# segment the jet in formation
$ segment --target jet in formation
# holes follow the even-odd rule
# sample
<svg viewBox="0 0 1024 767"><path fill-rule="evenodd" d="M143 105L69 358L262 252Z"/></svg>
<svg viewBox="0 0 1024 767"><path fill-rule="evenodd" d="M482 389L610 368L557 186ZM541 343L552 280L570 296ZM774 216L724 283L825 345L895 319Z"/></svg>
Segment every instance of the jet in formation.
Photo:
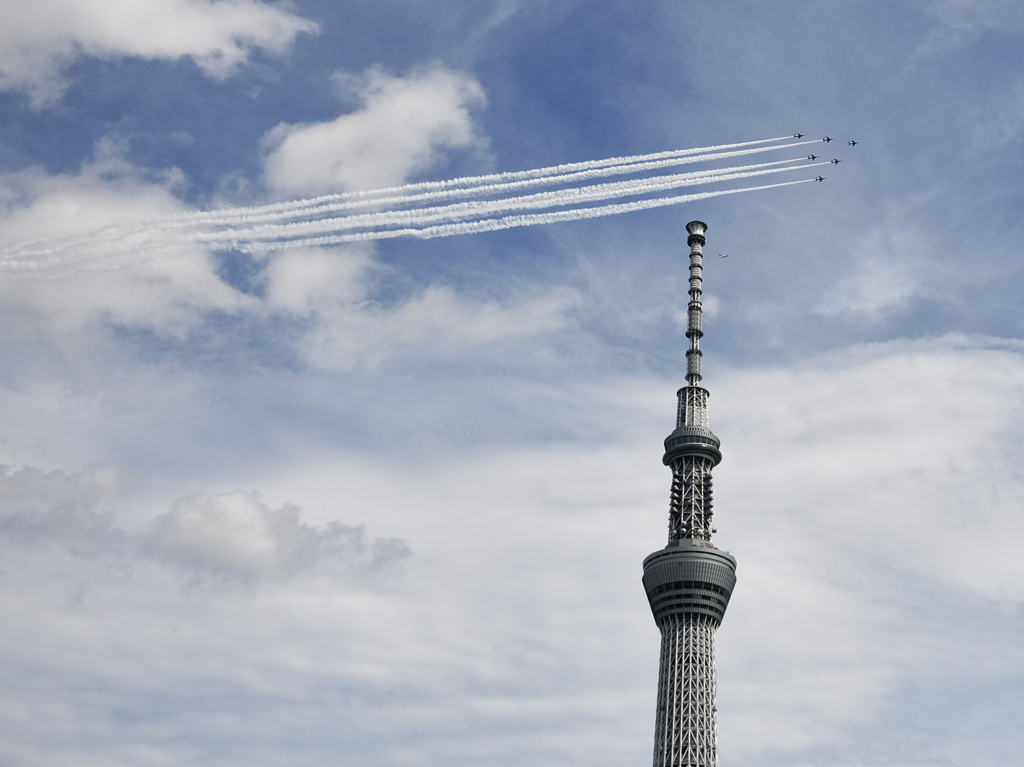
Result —
<svg viewBox="0 0 1024 767"><path fill-rule="evenodd" d="M856 145L861 142L854 140L850 140L848 143L851 147Z"/></svg>
<svg viewBox="0 0 1024 767"><path fill-rule="evenodd" d="M808 159L812 161L816 160L818 156L813 154L812 154L808 156Z"/></svg>
<svg viewBox="0 0 1024 767"><path fill-rule="evenodd" d="M837 165L842 161L839 159L834 159L830 161L833 164Z"/></svg>
<svg viewBox="0 0 1024 767"><path fill-rule="evenodd" d="M794 134L794 138L800 139L801 138L806 134L799 133L795 133L797 134Z"/></svg>
<svg viewBox="0 0 1024 767"><path fill-rule="evenodd" d="M826 177L818 176L813 180L820 182L826 179Z"/></svg>
<svg viewBox="0 0 1024 767"><path fill-rule="evenodd" d="M828 143L832 140L833 140L833 137L825 136L822 140L823 142Z"/></svg>

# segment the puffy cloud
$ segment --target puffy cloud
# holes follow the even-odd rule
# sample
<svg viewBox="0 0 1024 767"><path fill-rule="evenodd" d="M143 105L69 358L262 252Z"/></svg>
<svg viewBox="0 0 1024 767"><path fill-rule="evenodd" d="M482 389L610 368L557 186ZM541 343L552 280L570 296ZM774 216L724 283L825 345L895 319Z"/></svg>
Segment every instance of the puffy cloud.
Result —
<svg viewBox="0 0 1024 767"><path fill-rule="evenodd" d="M342 248L295 248L275 254L270 260L264 274L266 281L266 303L271 308L309 317L322 308L336 304L358 306L366 301L373 273L381 269L372 258L372 246L365 245Z"/></svg>
<svg viewBox="0 0 1024 767"><path fill-rule="evenodd" d="M78 272L73 279L0 279L8 341L22 334L38 335L46 327L53 341L87 348L93 339L79 331L103 321L180 335L201 323L205 312L215 309L229 313L255 306L254 300L226 284L216 273L217 264L204 248L186 245L177 249L168 257L154 259L119 270L119 252L111 252L103 270ZM173 169L155 172L133 166L123 158L123 147L114 141L100 142L95 159L82 165L78 173L49 175L37 167L0 177L0 244L11 245L42 236L50 237L174 214L188 209L174 194L182 180L180 172Z"/></svg>
<svg viewBox="0 0 1024 767"><path fill-rule="evenodd" d="M402 183L410 174L427 169L439 159L439 151L483 146L471 118L471 109L484 103L483 89L472 77L434 65L405 77L394 77L373 69L360 76L339 76L344 86L360 98L363 107L326 123L304 124L280 124L264 137L266 182L272 193L283 195L311 195L349 190L384 187Z"/></svg>
<svg viewBox="0 0 1024 767"><path fill-rule="evenodd" d="M568 312L581 301L578 291L568 288L556 288L497 301L477 300L463 296L448 286L431 285L387 307L374 300L375 279L384 269L371 258L372 249L365 247L294 249L273 255L265 270L267 308L309 318L313 322L296 343L305 363L320 369L347 370L360 366L375 366L392 357L427 350L436 358L461 349L479 349L480 345L512 341L561 329L569 323Z"/></svg>
<svg viewBox="0 0 1024 767"><path fill-rule="evenodd" d="M496 299L474 299L444 285L426 286L385 306L376 298L386 268L374 261L372 245L281 251L256 264L261 296L244 293L219 276L220 261L200 246L177 242L170 251L136 264L134 251L120 244L95 263L103 270L78 272L58 279L0 279L8 347L30 337L43 338L63 355L99 360L98 349L111 342L110 327L147 331L183 340L190 332L205 329L212 313L265 319L286 314L301 321L302 329L293 337L296 350L305 363L319 369L345 370L376 365L399 354L426 353L443 356L502 342L510 342L567 327L569 312L580 303L578 291L558 286ZM176 170L153 171L129 165L116 141L100 143L95 158L74 174L48 175L38 168L0 177L0 244L12 245L44 235L59 248L61 236L116 227L188 211L174 193L182 179Z"/></svg>
<svg viewBox="0 0 1024 767"><path fill-rule="evenodd" d="M301 510L291 504L272 509L258 492L237 490L210 496L190 496L177 500L169 511L146 523L139 532L130 533L117 526L116 513L102 509L117 501L124 489L115 469L95 466L70 474L61 471L45 472L33 467L0 467L0 549L14 541L44 546L59 546L76 555L140 564L151 561L174 567L195 582L224 579L251 582L266 578L279 578L303 571L325 570L337 573L382 570L411 555L406 541L396 538L367 539L364 525L350 526L334 521L318 528L302 522Z"/></svg>
<svg viewBox="0 0 1024 767"><path fill-rule="evenodd" d="M368 544L364 528L332 523L321 530L301 523L299 509L290 505L272 510L256 492L235 491L206 498L195 496L178 500L171 511L155 520L145 539L146 548L162 559L194 573L235 576L245 578L280 575L317 566L324 560L344 561L350 565L357 562L368 569L379 568L409 555L408 545L397 539L378 539Z"/></svg>
<svg viewBox="0 0 1024 767"><path fill-rule="evenodd" d="M315 33L318 27L281 7L253 0L47 0L7 0L4 9L4 22L0 29L0 88L26 91L37 107L57 99L63 90L62 69L80 54L101 57L126 56L162 59L192 58L210 77L225 78L244 60L254 46L281 53L299 33Z"/></svg>

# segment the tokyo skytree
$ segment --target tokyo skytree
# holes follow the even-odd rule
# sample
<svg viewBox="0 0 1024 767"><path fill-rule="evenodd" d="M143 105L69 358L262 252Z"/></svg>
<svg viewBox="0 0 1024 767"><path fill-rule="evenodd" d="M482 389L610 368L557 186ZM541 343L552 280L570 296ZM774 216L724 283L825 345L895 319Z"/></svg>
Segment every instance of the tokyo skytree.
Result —
<svg viewBox="0 0 1024 767"><path fill-rule="evenodd" d="M718 767L716 677L714 639L735 585L736 559L712 545L712 469L721 461L720 440L710 431L707 405L709 392L701 387L702 283L702 253L707 225L697 220L686 225L690 250L686 385L678 391L676 428L665 441L664 464L672 470L667 546L644 559L643 583L655 620L662 634L653 767Z"/></svg>

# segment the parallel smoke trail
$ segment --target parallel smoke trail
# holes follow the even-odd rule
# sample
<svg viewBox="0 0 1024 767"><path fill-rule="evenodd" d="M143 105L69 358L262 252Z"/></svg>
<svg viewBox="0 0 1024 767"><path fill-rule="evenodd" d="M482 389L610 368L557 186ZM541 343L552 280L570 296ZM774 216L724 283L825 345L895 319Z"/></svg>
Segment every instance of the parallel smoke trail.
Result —
<svg viewBox="0 0 1024 767"><path fill-rule="evenodd" d="M244 215L251 212L272 212L276 210L288 210L296 206L346 200L368 200L380 195L388 196L403 195L421 191L438 190L506 183L535 178L564 175L573 172L618 165L626 165L668 158L710 153L785 140L792 136L785 136L737 143L679 150L672 150L642 155L627 156L564 164L536 169L458 178L444 181L419 182L371 190L349 192L325 195L305 200L278 203L248 208L243 207L221 211L210 211L208 215L215 215L220 212L233 215ZM815 141L803 141L789 146L819 142Z"/></svg>
<svg viewBox="0 0 1024 767"><path fill-rule="evenodd" d="M610 159L554 167L559 168L601 164L606 166L555 176L549 175L517 181L467 188L451 189L406 196L385 197L369 201L364 200L323 204L318 202L328 198L315 198L252 208L190 213L143 221L130 225L109 225L98 229L60 237L37 239L0 251L0 256L15 257L37 257L54 255L62 251L82 247L85 243L94 248L106 243L113 244L144 232L170 231L194 228L198 225L215 226L236 223L255 223L302 217L371 205L391 205L503 193L533 186L571 183L609 175L621 175L685 164L711 161L795 147L809 142L800 142L781 145L713 154L696 154L686 157L627 164L612 164ZM638 157L658 157L668 154L677 155L681 152L694 152L698 150L676 150ZM382 190L328 196L334 198L375 193ZM294 206L285 212L265 212L281 205ZM547 168L534 171L522 171L499 175L508 176L539 172ZM452 182L423 182L427 184L446 184L470 179L456 179ZM410 184L396 189L417 187L425 184ZM236 214L240 210L248 211L243 215ZM481 179L490 177L471 177Z"/></svg>
<svg viewBox="0 0 1024 767"><path fill-rule="evenodd" d="M793 166L803 158L644 177L579 186L580 182L609 176L640 174L685 164L714 161L796 147L817 141L791 142L765 146L789 137L566 164L545 168L406 185L384 189L345 193L256 207L187 213L128 224L115 224L57 237L37 239L0 250L0 272L52 277L86 269L122 268L151 259L195 252L199 248L257 253L289 248L407 237L423 239L607 216L731 194L794 185L806 180L661 198L648 196L688 186L712 184L829 164L822 162ZM647 199L592 207L589 203L647 195ZM515 196L509 193L545 185L564 188ZM548 208L569 208L541 213L523 212ZM461 200L440 205L423 203Z"/></svg>
<svg viewBox="0 0 1024 767"><path fill-rule="evenodd" d="M372 227L378 230L386 226L425 224L445 222L454 223L460 219L490 216L496 213L543 208L573 206L595 201L671 190L680 187L720 182L798 169L794 167L764 167L769 166L788 165L797 160L784 160L752 166L744 166L602 184L541 193L515 198L462 203L439 207L330 218L279 225L262 225L251 229L184 233L161 240L152 238L155 233L140 230L134 238L116 243L92 243L80 249L74 259L50 253L43 259L36 257L36 263L42 266L80 264L95 258L105 259L122 252L129 260L131 252L162 252L177 242L183 245L187 242L211 246L219 242L230 242L233 249L246 250L245 241L273 239L288 241L308 239L311 234L343 231L347 229Z"/></svg>
<svg viewBox="0 0 1024 767"><path fill-rule="evenodd" d="M237 249L246 252L261 252L281 250L293 247L322 246L371 240L409 237L423 239L502 230L506 229L588 219L662 207L692 201L747 192L764 190L813 182L814 178L760 186L701 193L547 213L513 216L414 229L389 230L382 232L368 232L320 237L284 242L263 242L237 247L215 245L213 249Z"/></svg>
<svg viewBox="0 0 1024 767"><path fill-rule="evenodd" d="M229 229L207 235L202 233L191 236L196 241L204 243L261 239L286 239L313 233L361 228L379 229L390 226L424 224L487 216L508 211L580 205L601 200L666 191L680 187L719 182L801 169L814 166L765 167L792 163L798 160L785 160L759 165L686 174L679 174L586 186L505 199L467 202L437 207L317 219L313 221L263 225L247 229Z"/></svg>
<svg viewBox="0 0 1024 767"><path fill-rule="evenodd" d="M262 222L372 206L405 204L499 194L542 185L560 185L613 175L623 175L687 164L725 159L795 147L808 141L783 145L736 151L613 165L563 174L553 174L520 180L411 194L402 194L365 200L331 202L318 198L290 203L296 207L285 212L268 211L274 204L251 209L240 215L232 211L216 211L188 214L205 223L224 225L236 222ZM424 182L434 184L451 182Z"/></svg>

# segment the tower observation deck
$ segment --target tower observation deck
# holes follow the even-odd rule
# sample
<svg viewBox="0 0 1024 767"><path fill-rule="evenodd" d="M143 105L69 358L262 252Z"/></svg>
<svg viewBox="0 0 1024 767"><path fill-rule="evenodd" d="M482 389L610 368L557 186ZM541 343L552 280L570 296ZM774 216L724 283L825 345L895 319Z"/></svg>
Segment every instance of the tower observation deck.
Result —
<svg viewBox="0 0 1024 767"><path fill-rule="evenodd" d="M718 767L716 679L714 639L735 585L736 559L712 545L712 469L721 461L720 442L710 429L707 405L709 392L701 387L702 289L702 253L707 225L697 220L686 225L690 250L686 385L678 391L676 428L665 440L664 464L672 469L667 546L644 559L643 583L655 620L662 634L653 767Z"/></svg>

